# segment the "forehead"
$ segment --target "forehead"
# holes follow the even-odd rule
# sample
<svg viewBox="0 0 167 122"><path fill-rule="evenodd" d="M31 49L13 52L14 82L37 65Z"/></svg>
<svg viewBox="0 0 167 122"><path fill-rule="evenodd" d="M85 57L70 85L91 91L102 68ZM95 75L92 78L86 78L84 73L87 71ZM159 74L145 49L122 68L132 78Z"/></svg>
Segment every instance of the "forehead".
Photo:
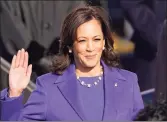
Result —
<svg viewBox="0 0 167 122"><path fill-rule="evenodd" d="M81 25L77 28L77 37L82 36L90 36L93 35L91 36L96 35L98 34L99 35L103 35L101 27L101 23L97 20L95 19L93 19Z"/></svg>

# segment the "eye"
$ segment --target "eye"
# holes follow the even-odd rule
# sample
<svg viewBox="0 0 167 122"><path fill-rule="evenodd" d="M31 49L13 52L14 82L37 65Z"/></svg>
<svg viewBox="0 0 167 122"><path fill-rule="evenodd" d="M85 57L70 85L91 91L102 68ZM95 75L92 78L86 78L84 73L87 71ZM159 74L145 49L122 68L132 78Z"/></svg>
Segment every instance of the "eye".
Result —
<svg viewBox="0 0 167 122"><path fill-rule="evenodd" d="M100 41L102 39L98 38L96 39L94 40L96 41Z"/></svg>
<svg viewBox="0 0 167 122"><path fill-rule="evenodd" d="M81 42L85 42L87 40L79 40L78 42L80 43Z"/></svg>

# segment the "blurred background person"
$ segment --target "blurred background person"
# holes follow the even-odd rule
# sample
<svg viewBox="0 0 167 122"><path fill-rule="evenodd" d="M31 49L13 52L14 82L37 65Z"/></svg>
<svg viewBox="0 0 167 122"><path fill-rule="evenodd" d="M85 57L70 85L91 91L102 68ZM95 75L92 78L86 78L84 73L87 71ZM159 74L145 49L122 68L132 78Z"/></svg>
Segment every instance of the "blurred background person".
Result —
<svg viewBox="0 0 167 122"><path fill-rule="evenodd" d="M44 65L49 62L49 58L46 63L42 60L41 59L49 53L51 53L55 54L59 52L59 42L60 28L63 20L66 15L73 9L79 6L81 6L85 5L85 1L10 1L2 0L0 3L1 12L0 13L0 23L1 43L4 45L3 56L8 62L11 62L12 56L12 55L16 53L17 50L21 48L25 48L28 52L30 56L30 60L29 60L33 65L33 74L34 78L32 79L35 79L37 75L40 75L48 71L47 66Z"/></svg>
<svg viewBox="0 0 167 122"><path fill-rule="evenodd" d="M137 73L139 79L139 83L141 90L142 91L154 88L156 75L155 68L156 63L157 47L158 41L159 41L162 24L163 21L166 15L165 12L166 6L165 1L151 0L140 0L136 1L132 0L108 0L108 5L111 18L111 24L114 25L114 31L116 31L120 36L124 37L126 32L125 31L125 20L129 20L128 21L131 25L132 26L134 31L130 39L134 44L135 46L134 52L129 54L133 54L132 55L122 56L122 64L124 68L136 73Z"/></svg>
<svg viewBox="0 0 167 122"><path fill-rule="evenodd" d="M157 56L156 71L156 78L155 93L155 98L153 99L158 100L166 100L167 102L167 46L166 48L167 44L167 19L166 19L163 24L163 28L162 32L161 37L159 40L158 47Z"/></svg>

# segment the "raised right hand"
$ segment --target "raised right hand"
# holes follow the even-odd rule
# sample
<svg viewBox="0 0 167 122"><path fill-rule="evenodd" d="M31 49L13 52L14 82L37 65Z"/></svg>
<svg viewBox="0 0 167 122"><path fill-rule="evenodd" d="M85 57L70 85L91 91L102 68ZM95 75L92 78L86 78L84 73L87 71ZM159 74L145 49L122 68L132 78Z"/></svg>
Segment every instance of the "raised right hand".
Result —
<svg viewBox="0 0 167 122"><path fill-rule="evenodd" d="M17 51L17 55L14 55L12 61L9 73L9 97L17 97L21 95L23 90L26 88L30 80L30 78L32 71L32 65L28 65L28 52L24 52L26 51L24 49Z"/></svg>

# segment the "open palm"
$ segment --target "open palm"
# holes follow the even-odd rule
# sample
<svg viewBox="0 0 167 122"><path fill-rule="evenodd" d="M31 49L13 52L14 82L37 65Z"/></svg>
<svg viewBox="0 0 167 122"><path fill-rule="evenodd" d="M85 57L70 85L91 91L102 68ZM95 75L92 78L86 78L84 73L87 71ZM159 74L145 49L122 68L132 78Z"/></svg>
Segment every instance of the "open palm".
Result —
<svg viewBox="0 0 167 122"><path fill-rule="evenodd" d="M28 52L24 52L26 51L24 49L17 51L17 55L14 55L12 61L9 73L9 88L10 92L9 90L11 96L16 96L20 95L22 91L26 88L30 80L30 78L32 71L32 65L29 65L28 67Z"/></svg>

